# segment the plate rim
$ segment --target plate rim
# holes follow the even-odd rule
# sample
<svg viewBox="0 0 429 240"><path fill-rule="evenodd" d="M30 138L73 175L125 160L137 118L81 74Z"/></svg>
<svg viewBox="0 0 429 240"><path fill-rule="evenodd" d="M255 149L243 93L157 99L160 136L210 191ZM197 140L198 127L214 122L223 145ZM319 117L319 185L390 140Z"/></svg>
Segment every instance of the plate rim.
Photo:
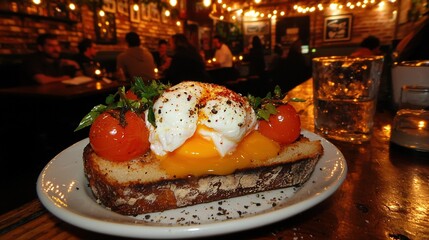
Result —
<svg viewBox="0 0 429 240"><path fill-rule="evenodd" d="M301 133L312 140L320 140L326 152L327 147L336 152L336 156L335 160L341 162L342 167L343 166L329 185L325 187L324 191L318 194L275 210L265 210L255 214L223 221L218 221L196 225L162 226L142 225L143 220L131 219L126 222L110 221L106 221L88 216L69 208L60 206L53 201L43 190L42 185L43 180L42 176L50 170L50 165L57 161L62 161L61 156L67 150L71 150L75 145L82 144L86 141L88 142L88 137L73 144L56 155L42 170L37 180L36 189L39 199L45 208L58 218L75 226L80 228L99 233L123 237L141 238L141 237L158 239L165 238L185 238L204 237L222 235L264 226L289 218L309 209L322 202L334 193L342 184L346 177L348 169L346 160L340 150L332 143L319 135L304 129L302 129ZM233 224L245 220L246 224L239 227ZM119 215L118 217L128 218L128 216ZM313 172L308 181L309 182L313 176ZM286 203L291 200L285 200ZM125 227L127 231L123 231ZM86 190L81 191L86 193ZM296 194L295 192L292 197Z"/></svg>

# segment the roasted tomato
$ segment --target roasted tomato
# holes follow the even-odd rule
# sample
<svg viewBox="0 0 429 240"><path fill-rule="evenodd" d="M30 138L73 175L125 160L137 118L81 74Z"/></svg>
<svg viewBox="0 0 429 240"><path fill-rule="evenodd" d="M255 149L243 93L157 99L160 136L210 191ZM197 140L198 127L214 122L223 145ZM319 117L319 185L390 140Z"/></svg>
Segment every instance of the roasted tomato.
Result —
<svg viewBox="0 0 429 240"><path fill-rule="evenodd" d="M90 129L89 138L91 146L98 155L108 160L115 161L127 161L139 156L148 151L150 146L148 138L150 133L146 127L144 119L140 117L135 113L131 111L126 112L122 121L121 119L119 111L112 110L114 111L108 111L101 114L96 118Z"/></svg>
<svg viewBox="0 0 429 240"><path fill-rule="evenodd" d="M127 98L131 100L139 100L137 96L133 91L129 90L128 91L127 90L125 94L126 98Z"/></svg>
<svg viewBox="0 0 429 240"><path fill-rule="evenodd" d="M273 140L282 144L289 144L295 141L299 137L301 129L301 125L300 118L293 106L289 104L284 104L286 105L281 105L276 108L277 114L270 116L269 121L263 120L259 120L259 132L265 136Z"/></svg>

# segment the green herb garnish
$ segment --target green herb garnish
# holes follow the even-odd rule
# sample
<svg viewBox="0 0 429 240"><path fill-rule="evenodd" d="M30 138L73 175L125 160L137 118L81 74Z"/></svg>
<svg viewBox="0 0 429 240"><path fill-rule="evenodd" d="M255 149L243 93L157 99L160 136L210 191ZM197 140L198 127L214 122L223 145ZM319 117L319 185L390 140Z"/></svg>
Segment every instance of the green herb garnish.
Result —
<svg viewBox="0 0 429 240"><path fill-rule="evenodd" d="M285 99L286 94L281 92L281 88L277 85L272 92L268 92L266 96L262 98L254 96L249 94L247 98L250 104L255 111L258 119L260 120L263 119L267 121L269 120L270 115L274 115L278 113L276 109L279 105L288 103ZM305 102L306 100L298 98L292 98L288 101L301 102Z"/></svg>
<svg viewBox="0 0 429 240"><path fill-rule="evenodd" d="M105 101L106 105L101 104L94 107L81 121L78 126L74 131L80 130L91 125L98 116L104 112L110 110L121 110L120 112L124 114L127 110L130 110L140 114L147 110L148 110L148 120L151 124L155 126L155 118L153 110L153 106L154 102L169 86L154 80L150 84L145 84L141 77L136 77L134 82L131 85L130 89L140 100L131 100L126 97L126 92L125 87L119 87L117 92L108 96Z"/></svg>

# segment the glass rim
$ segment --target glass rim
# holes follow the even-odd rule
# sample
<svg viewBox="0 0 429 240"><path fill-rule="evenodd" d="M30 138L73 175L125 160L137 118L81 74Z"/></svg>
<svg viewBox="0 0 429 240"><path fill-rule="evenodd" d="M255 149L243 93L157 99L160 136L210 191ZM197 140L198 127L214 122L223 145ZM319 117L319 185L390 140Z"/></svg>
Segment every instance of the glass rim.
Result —
<svg viewBox="0 0 429 240"><path fill-rule="evenodd" d="M403 85L401 88L401 92L403 92L405 90L416 92L429 92L429 86L412 85Z"/></svg>
<svg viewBox="0 0 429 240"><path fill-rule="evenodd" d="M358 60L359 61L384 60L384 56L379 55L376 55L372 56L363 57L349 56L326 56L313 58L312 61L317 62L325 62L344 61L352 60L354 61Z"/></svg>
<svg viewBox="0 0 429 240"><path fill-rule="evenodd" d="M414 67L429 67L429 60L411 60L413 61L409 61L395 62L394 65L395 66Z"/></svg>

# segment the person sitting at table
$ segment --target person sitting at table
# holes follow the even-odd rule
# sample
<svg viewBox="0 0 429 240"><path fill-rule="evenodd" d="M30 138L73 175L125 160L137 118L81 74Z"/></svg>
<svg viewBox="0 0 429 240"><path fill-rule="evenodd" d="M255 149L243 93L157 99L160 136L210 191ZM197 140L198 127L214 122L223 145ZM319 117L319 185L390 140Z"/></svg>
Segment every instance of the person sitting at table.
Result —
<svg viewBox="0 0 429 240"><path fill-rule="evenodd" d="M213 64L217 67L224 68L229 68L233 67L232 53L231 52L229 48L224 42L222 38L218 35L213 36L213 45L216 50L214 56L216 60Z"/></svg>
<svg viewBox="0 0 429 240"><path fill-rule="evenodd" d="M37 41L38 52L30 55L25 59L23 64L24 72L22 82L24 85L45 84L57 82L70 79L75 76L82 75L79 64L72 60L64 58L61 54L61 47L56 35L48 33L46 34L42 34L38 36Z"/></svg>
<svg viewBox="0 0 429 240"><path fill-rule="evenodd" d="M154 60L159 71L162 72L169 67L170 63L171 63L171 59L168 55L167 53L168 47L168 43L166 40L162 39L158 41L158 47L157 51L152 53Z"/></svg>
<svg viewBox="0 0 429 240"><path fill-rule="evenodd" d="M75 56L74 60L79 64L82 71L85 76L93 77L96 69L100 69L100 64L94 60L95 57L97 52L95 44L92 40L88 38L84 38L78 43L78 47L79 53Z"/></svg>
<svg viewBox="0 0 429 240"><path fill-rule="evenodd" d="M128 49L121 53L117 57L117 64L118 76L119 80L124 81L126 80L131 81L136 77L141 77L145 81L150 81L155 78L155 74L154 70L156 67L153 57L150 51L145 47L141 46L140 38L138 34L134 32L128 32L125 37L125 39L128 45Z"/></svg>
<svg viewBox="0 0 429 240"><path fill-rule="evenodd" d="M359 48L351 54L351 56L356 57L367 57L381 54L380 47L380 41L377 37L373 36L368 36L368 37L364 39L361 43Z"/></svg>
<svg viewBox="0 0 429 240"><path fill-rule="evenodd" d="M176 34L171 37L170 45L173 52L171 63L168 69L164 71L165 81L174 84L180 83L180 82L185 80L200 81L205 82L210 81L209 75L207 73L205 69L205 64L201 56L197 50L188 40L184 34Z"/></svg>
<svg viewBox="0 0 429 240"><path fill-rule="evenodd" d="M238 76L238 72L233 66L232 54L228 46L225 44L223 39L219 35L215 35L212 42L213 46L216 50L214 55L215 61L211 62L215 69L209 72L215 82L220 83L232 80L235 80Z"/></svg>

